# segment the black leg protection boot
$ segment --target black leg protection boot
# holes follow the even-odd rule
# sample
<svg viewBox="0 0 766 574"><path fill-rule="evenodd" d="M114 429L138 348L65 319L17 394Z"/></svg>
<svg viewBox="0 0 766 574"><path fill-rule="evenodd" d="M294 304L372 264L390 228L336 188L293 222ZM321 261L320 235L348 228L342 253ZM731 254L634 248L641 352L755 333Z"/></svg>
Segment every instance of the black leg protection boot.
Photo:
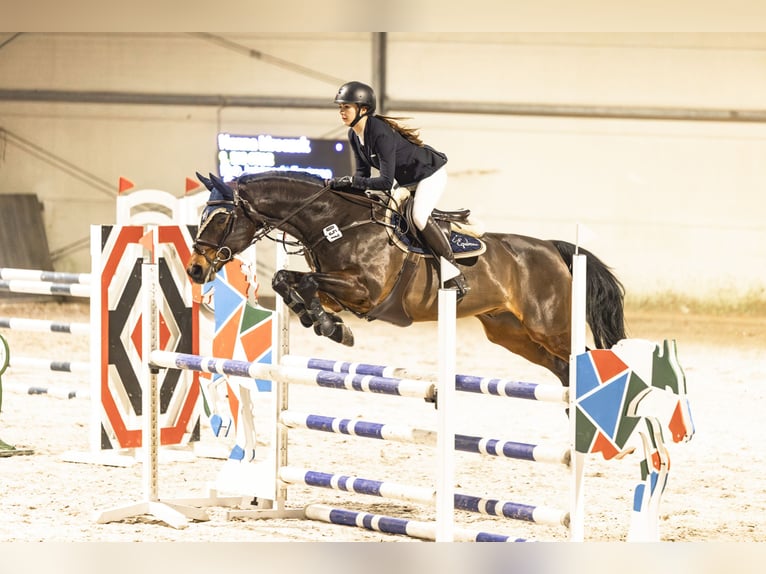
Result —
<svg viewBox="0 0 766 574"><path fill-rule="evenodd" d="M429 249L436 258L437 271L440 270L439 258L443 257L457 268L457 265L449 243L444 233L432 217L429 217L425 227L420 232ZM456 299L459 303L470 289L467 284L464 276L462 273L456 277L445 282L445 286L456 287L457 291Z"/></svg>

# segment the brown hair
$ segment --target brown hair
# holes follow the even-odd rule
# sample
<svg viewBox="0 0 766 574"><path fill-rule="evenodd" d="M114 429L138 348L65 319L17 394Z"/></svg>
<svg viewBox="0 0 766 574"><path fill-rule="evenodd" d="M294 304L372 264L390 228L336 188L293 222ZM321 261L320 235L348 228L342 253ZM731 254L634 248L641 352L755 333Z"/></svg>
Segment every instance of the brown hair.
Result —
<svg viewBox="0 0 766 574"><path fill-rule="evenodd" d="M423 146L423 143L419 136L419 130L414 128L410 128L400 125L398 121L411 118L396 117L392 117L376 114L375 117L379 118L389 125L393 129L403 136L408 141L418 146Z"/></svg>

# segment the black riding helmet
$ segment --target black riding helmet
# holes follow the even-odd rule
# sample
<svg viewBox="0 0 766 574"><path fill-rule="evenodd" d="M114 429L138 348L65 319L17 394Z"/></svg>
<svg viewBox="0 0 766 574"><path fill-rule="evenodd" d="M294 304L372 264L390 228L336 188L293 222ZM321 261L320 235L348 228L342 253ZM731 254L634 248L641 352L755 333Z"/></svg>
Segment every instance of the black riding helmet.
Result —
<svg viewBox="0 0 766 574"><path fill-rule="evenodd" d="M362 106L369 108L365 115L372 115L376 108L376 98L373 89L369 86L363 83L356 81L352 81L341 86L338 91L334 101L336 104L340 103L357 104L357 110L355 120L350 124L352 128L363 116L359 113Z"/></svg>

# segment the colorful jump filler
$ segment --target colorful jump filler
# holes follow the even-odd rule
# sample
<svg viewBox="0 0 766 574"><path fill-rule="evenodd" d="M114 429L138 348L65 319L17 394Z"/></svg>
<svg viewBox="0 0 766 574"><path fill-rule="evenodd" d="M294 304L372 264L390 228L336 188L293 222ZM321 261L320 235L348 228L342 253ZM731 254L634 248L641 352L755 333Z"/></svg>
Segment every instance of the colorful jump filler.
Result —
<svg viewBox="0 0 766 574"><path fill-rule="evenodd" d="M649 341L626 338L609 350L592 350L577 357L576 438L576 451L583 453L601 453L605 459L620 458L632 450L624 450L630 438L638 434L643 450L643 457L640 464L641 480L634 489L633 513L627 540L659 540L659 509L662 495L667 485L671 459L666 447L664 429L668 432L673 442L687 442L693 437L695 430L687 397L685 375L678 360L675 340L664 340L661 346Z"/></svg>
<svg viewBox="0 0 766 574"><path fill-rule="evenodd" d="M213 356L220 356L252 362L272 363L272 342L274 338L273 312L257 304L257 282L254 272L254 257L248 251L228 263L213 281L203 285L199 299L203 307L202 340L211 341L211 347L203 351ZM232 466L251 461L255 458L256 438L254 407L260 393L271 391L271 381L246 379L214 373L201 373L200 377L204 412L216 437L235 442L227 456Z"/></svg>

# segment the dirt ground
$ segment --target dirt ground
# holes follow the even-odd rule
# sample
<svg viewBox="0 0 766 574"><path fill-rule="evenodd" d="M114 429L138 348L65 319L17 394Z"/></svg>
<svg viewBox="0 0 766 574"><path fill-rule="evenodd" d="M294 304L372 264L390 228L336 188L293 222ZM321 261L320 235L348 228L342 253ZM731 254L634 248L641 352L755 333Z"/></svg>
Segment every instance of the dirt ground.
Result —
<svg viewBox="0 0 766 574"><path fill-rule="evenodd" d="M89 389L86 376L9 369L2 378L4 388L0 429L0 439L19 448L33 449L33 455L0 458L0 542L206 541L408 541L403 537L297 519L226 520L226 507L209 507L209 522L191 522L186 529L174 529L147 515L99 525L92 519L97 512L142 501L142 464L120 467L64 462L63 453L88 450L89 399L25 394L30 385L83 392ZM680 361L685 370L697 433L690 443L671 446L672 467L662 506L661 536L664 541L703 542L766 542L766 452L760 440L761 416L766 407L766 323L763 317L740 317L628 313L629 335L658 342L665 338L677 339ZM291 465L421 486L432 484L434 461L428 452L410 445L324 434L290 431ZM292 353L416 366L418 370L436 371L436 324L419 324L405 329L350 319L358 343L351 349L340 348L293 323L291 344ZM567 508L566 469L457 453L458 489L476 495ZM534 442L566 442L567 420L560 407L491 397L461 395L457 432ZM618 461L591 460L586 470L586 541L624 541L628 529L633 486L639 479L637 456ZM290 392L291 407L296 410L435 428L436 415L433 406L419 400L303 387ZM551 374L487 342L476 320L459 320L457 371L558 384ZM224 463L212 457L161 462L159 473L160 497L167 500L203 497ZM315 502L416 519L432 518L431 510L414 505L326 490L290 487L288 506L297 508ZM51 359L89 361L87 338L59 334L3 331L14 356L45 356ZM457 512L460 526L542 540L566 540L566 530ZM0 304L0 315L87 322L87 304ZM206 426L200 444L211 446L218 444Z"/></svg>

